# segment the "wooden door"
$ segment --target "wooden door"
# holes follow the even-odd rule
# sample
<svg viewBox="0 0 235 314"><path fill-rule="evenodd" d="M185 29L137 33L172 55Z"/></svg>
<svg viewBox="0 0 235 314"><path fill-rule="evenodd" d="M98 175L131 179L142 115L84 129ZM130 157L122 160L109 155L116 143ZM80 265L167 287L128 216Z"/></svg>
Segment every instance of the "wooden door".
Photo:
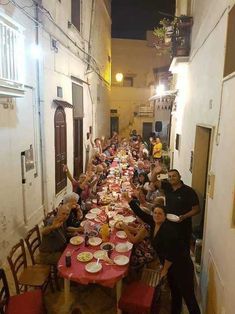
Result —
<svg viewBox="0 0 235 314"><path fill-rule="evenodd" d="M208 169L210 149L211 133L211 129L206 127L196 126L196 132L194 149L193 160L192 183L192 187L194 188L198 195L201 209L201 213L193 218L194 230L197 225L199 227L197 236L202 237L203 235L203 230L205 210L207 190Z"/></svg>
<svg viewBox="0 0 235 314"><path fill-rule="evenodd" d="M66 176L64 172L63 171L63 164L67 164L67 151L66 130L66 118L64 110L61 106L56 109L54 120L55 134L55 186L56 194L58 193L66 186L67 182Z"/></svg>
<svg viewBox="0 0 235 314"><path fill-rule="evenodd" d="M74 177L76 178L80 177L79 176L83 171L83 119L81 118L74 118Z"/></svg>

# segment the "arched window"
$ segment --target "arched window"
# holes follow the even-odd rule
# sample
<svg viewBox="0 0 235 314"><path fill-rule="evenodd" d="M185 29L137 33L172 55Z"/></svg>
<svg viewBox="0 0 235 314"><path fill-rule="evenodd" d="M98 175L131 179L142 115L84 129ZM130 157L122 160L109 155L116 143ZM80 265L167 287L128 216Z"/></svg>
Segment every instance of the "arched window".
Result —
<svg viewBox="0 0 235 314"><path fill-rule="evenodd" d="M67 164L67 156L66 129L66 118L65 113L63 108L59 106L56 110L54 119L55 137L55 184L56 194L58 193L66 186L67 182L66 175L63 171L63 164Z"/></svg>

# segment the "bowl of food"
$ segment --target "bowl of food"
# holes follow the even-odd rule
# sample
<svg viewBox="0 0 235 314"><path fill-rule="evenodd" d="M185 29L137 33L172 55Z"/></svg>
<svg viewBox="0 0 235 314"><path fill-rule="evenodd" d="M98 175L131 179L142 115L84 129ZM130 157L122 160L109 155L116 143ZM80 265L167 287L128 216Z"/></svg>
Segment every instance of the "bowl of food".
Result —
<svg viewBox="0 0 235 314"><path fill-rule="evenodd" d="M113 243L109 242L105 242L103 243L102 243L100 247L102 251L103 250L106 251L108 255L109 258L111 254L115 247L115 245Z"/></svg>

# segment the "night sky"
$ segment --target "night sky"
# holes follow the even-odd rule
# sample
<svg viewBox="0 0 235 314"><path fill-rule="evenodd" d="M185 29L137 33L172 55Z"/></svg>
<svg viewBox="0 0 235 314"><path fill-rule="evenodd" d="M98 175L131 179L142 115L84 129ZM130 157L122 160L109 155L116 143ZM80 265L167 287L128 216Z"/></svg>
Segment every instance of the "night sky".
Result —
<svg viewBox="0 0 235 314"><path fill-rule="evenodd" d="M174 15L175 9L175 0L112 0L112 37L115 38L146 39L146 30L150 30L154 29L162 18L167 17L159 13L159 11Z"/></svg>

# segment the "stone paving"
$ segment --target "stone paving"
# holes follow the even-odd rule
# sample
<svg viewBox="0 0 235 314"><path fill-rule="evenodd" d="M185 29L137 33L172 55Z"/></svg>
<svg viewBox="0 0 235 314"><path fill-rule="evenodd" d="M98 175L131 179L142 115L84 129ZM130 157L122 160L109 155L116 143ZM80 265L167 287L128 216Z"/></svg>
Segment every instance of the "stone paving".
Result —
<svg viewBox="0 0 235 314"><path fill-rule="evenodd" d="M75 314L79 313L84 314L116 314L116 296L115 289L111 289L103 287L96 285L90 285L86 286L74 284L71 287L71 292L70 299L68 303L67 307L65 307L64 302L64 294L62 289L58 292L53 293L48 289L45 296L45 301L48 313L49 314ZM169 292L170 291L166 290L162 292L161 300L159 303L159 310L156 314L170 314L170 297ZM62 288L63 283L61 283ZM80 312L77 310L80 309Z"/></svg>

